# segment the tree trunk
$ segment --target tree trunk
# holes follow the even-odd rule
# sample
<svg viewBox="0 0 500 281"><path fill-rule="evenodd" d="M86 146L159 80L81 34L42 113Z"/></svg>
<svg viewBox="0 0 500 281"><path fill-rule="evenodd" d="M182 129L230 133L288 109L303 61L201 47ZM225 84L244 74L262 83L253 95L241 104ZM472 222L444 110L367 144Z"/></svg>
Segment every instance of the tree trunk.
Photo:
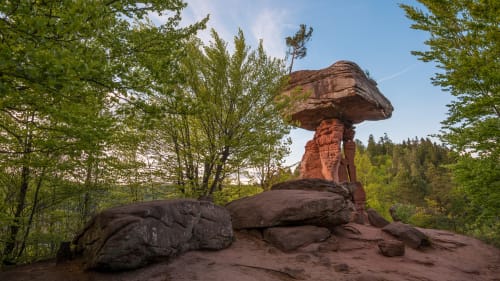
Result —
<svg viewBox="0 0 500 281"><path fill-rule="evenodd" d="M289 75L291 74L294 62L295 56L295 50L292 54L292 55L289 71Z"/></svg>
<svg viewBox="0 0 500 281"><path fill-rule="evenodd" d="M84 184L84 196L82 204L81 214L81 224L82 226L86 224L87 218L89 217L90 211L91 192L92 180L92 168L94 159L90 152L87 160L86 175L86 176Z"/></svg>
<svg viewBox="0 0 500 281"><path fill-rule="evenodd" d="M27 225L26 231L25 231L20 249L17 255L17 258L21 257L22 253L24 252L26 246L26 242L30 232L33 221L34 216L36 212L38 205L38 200L39 192L41 188L45 173L45 168L43 168L39 178L37 184L34 197L31 211Z"/></svg>
<svg viewBox="0 0 500 281"><path fill-rule="evenodd" d="M215 160L213 159L216 157L211 156L209 160L210 161L205 160L204 167L203 177L202 182L201 190L204 195L208 195L212 193L207 193L207 192L209 189L208 184L209 186L209 180L213 170Z"/></svg>
<svg viewBox="0 0 500 281"><path fill-rule="evenodd" d="M25 205L26 196L29 185L30 168L24 165L23 164L22 171L22 180L21 184L13 221L9 228L10 232L7 241L6 241L3 253L4 257L3 264L7 265L10 264L16 264L13 258L13 254L16 243L16 239L18 234L21 227L21 216L24 209Z"/></svg>
<svg viewBox="0 0 500 281"><path fill-rule="evenodd" d="M32 151L32 134L29 125L33 122L34 118L34 114L31 114L31 116L27 118L26 132L26 136L22 145L24 146L23 153L23 162L21 170L21 180L18 198L14 214L14 218L9 228L9 233L7 241L5 243L3 254L4 257L2 263L5 264L15 264L13 253L16 245L16 239L19 232L21 228L21 217L23 212L25 208L27 191L28 191L31 171L29 164Z"/></svg>
<svg viewBox="0 0 500 281"><path fill-rule="evenodd" d="M214 179L211 185L208 195L212 195L216 188L221 185L223 179L222 175L222 171L225 164L229 156L229 148L227 145L222 152L222 156L219 163L217 164Z"/></svg>

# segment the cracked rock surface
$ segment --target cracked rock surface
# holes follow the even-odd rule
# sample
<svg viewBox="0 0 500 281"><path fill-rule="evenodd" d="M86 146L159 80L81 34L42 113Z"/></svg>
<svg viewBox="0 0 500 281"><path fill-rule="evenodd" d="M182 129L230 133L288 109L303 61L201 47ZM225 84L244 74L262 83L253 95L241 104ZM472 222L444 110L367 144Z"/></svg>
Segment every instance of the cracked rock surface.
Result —
<svg viewBox="0 0 500 281"><path fill-rule="evenodd" d="M230 216L225 209L210 202L185 199L176 200L160 200L134 204L108 209L96 215L73 241L76 255L81 255L85 261L85 268L110 271L128 270L138 268L158 260L167 260L187 251L200 249L217 250L228 247L233 239L233 234Z"/></svg>

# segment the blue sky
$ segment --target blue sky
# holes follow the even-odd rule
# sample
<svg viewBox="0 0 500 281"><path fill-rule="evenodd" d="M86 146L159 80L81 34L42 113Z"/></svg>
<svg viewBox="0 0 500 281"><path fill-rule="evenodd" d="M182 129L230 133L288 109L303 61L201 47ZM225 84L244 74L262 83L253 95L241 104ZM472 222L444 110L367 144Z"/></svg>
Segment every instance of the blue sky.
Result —
<svg viewBox="0 0 500 281"><path fill-rule="evenodd" d="M361 68L369 71L371 76L378 82L378 88L391 102L395 109L391 118L383 121L369 121L357 125L356 138L366 144L370 133L377 139L386 133L396 143L408 138L423 137L439 132L441 121L445 119L447 110L446 106L451 100L450 94L431 84L430 78L440 70L430 63L423 63L410 53L413 50L425 50L424 41L428 38L428 34L410 28L411 21L406 18L403 10L397 4L402 3L419 6L416 1L408 0L278 0L187 0L188 6L183 13L183 24L192 23L210 14L210 18L207 30L198 34L206 43L210 38L208 29L213 28L227 41L231 42L238 29L242 29L248 41L255 46L259 39L263 39L264 47L270 56L285 58L286 47L284 37L293 35L302 23L315 28L311 40L307 45L308 51L307 56L294 64L294 70L325 68L339 60L350 60L356 62ZM300 161L307 141L312 138L313 132L295 128L291 134L293 143L291 148L292 153L287 160L288 165Z"/></svg>

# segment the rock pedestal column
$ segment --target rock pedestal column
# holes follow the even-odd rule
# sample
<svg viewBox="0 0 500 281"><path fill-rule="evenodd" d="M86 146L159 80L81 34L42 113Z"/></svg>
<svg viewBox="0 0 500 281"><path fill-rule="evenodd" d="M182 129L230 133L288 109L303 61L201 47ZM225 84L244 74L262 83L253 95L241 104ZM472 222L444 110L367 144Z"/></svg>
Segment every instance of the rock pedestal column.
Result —
<svg viewBox="0 0 500 281"><path fill-rule="evenodd" d="M305 148L305 152L302 159L300 169L300 178L319 178L323 179L322 170L322 165L319 159L319 149L314 139L307 142Z"/></svg>
<svg viewBox="0 0 500 281"><path fill-rule="evenodd" d="M340 163L342 158L341 149L341 145L344 128L343 123L337 119L331 119L329 120L323 120L318 127L314 138L319 149L319 156L322 167L322 174L324 179L330 180L335 182L339 182L339 177L338 172Z"/></svg>
<svg viewBox="0 0 500 281"><path fill-rule="evenodd" d="M318 70L304 70L292 72L287 86L281 93L283 97L297 99L297 101L292 103L287 112L293 121L297 121L297 125L301 128L315 131L314 139L307 143L305 152L300 167L301 178L317 178L329 180L336 182L355 182L359 190L354 198L359 213L364 214L365 195L361 184L357 182L356 171L354 164L355 146L353 125L369 120L374 121L390 118L394 109L390 102L379 90L375 81L369 78L357 64L349 61L339 61L326 68Z"/></svg>
<svg viewBox="0 0 500 281"><path fill-rule="evenodd" d="M343 123L337 119L330 119L328 120L323 120L316 130L313 140L309 141L306 145L300 168L300 178L318 178L330 180L339 183L339 169L342 158L341 149L341 144L343 135L344 127Z"/></svg>
<svg viewBox="0 0 500 281"><path fill-rule="evenodd" d="M319 178L333 181L337 183L344 182L349 182L356 183L357 187L354 193L354 201L357 212L354 219L357 222L362 223L366 222L365 208L366 200L366 196L361 183L357 181L356 170L354 162L356 147L354 140L355 131L351 123L345 123L338 119L328 119L322 121L316 129L313 140L308 141L306 145L300 168L300 178Z"/></svg>
<svg viewBox="0 0 500 281"><path fill-rule="evenodd" d="M356 144L354 140L355 131L353 125L348 125L350 126L345 126L343 134L343 145L345 169L344 173L347 173L349 180L349 182L357 182L356 169L354 161L356 148Z"/></svg>

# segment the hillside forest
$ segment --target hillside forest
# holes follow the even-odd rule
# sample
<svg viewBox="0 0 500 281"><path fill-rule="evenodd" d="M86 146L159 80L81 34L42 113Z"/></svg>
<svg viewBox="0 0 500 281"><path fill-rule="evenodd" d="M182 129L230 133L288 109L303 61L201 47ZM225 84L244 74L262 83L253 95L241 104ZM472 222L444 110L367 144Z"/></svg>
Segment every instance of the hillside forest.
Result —
<svg viewBox="0 0 500 281"><path fill-rule="evenodd" d="M296 169L284 166L284 159L289 153L287 106L294 102L279 95L287 80L287 60L266 55L262 42L255 47L248 44L241 29L230 43L226 42L212 29L210 43L203 42L195 35L205 27L209 17L188 26L180 26L181 12L187 5L180 0L121 1L64 0L60 1L2 1L0 5L0 258L3 265L21 264L54 257L61 241L70 241L92 216L103 209L123 204L156 199L212 197L216 203L221 205L241 197L268 190L272 184L297 177ZM438 142L413 136L401 143L393 143L387 135L370 138L366 144L357 140L356 164L359 178L367 190L368 205L389 219L389 208L393 208L401 220L418 226L445 229L474 236L500 246L500 180L499 155L500 131L499 22L500 8L497 1L421 1L426 11L403 5L402 9L415 23L414 28L430 32L429 51L414 53L422 61L432 61L445 71L434 78L433 82L455 96ZM152 12L169 18L162 24L153 23L149 17Z"/></svg>

